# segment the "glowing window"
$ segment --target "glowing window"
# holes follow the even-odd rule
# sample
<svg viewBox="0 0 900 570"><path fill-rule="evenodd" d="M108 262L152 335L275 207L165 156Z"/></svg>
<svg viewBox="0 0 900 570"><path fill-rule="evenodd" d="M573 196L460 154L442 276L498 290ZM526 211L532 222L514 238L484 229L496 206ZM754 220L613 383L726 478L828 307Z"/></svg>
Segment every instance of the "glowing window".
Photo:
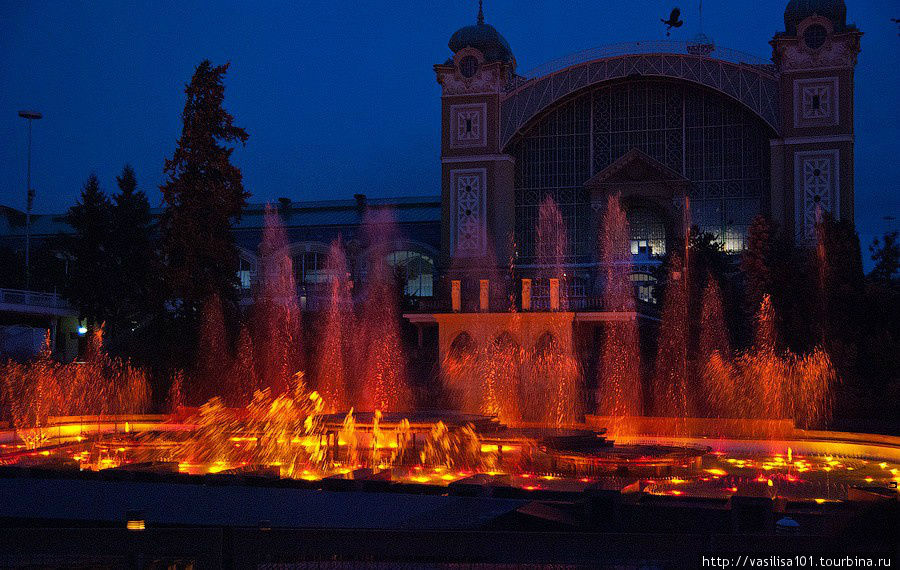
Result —
<svg viewBox="0 0 900 570"><path fill-rule="evenodd" d="M237 275L239 287L242 290L248 290L250 289L256 274L256 269L255 264L251 261L240 257L239 262L238 269L236 273Z"/></svg>
<svg viewBox="0 0 900 570"><path fill-rule="evenodd" d="M655 304L657 301L655 293L656 287L656 279L651 275L644 273L634 273L630 275L630 280L634 283L636 297L640 302Z"/></svg>

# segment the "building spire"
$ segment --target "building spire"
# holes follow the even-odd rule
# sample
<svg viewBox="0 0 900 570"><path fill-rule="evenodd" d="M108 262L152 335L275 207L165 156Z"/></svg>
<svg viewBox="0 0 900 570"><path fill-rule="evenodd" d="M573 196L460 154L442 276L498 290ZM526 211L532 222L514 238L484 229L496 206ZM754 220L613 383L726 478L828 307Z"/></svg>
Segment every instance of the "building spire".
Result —
<svg viewBox="0 0 900 570"><path fill-rule="evenodd" d="M699 0L699 31L701 35L703 32L703 4L702 0Z"/></svg>
<svg viewBox="0 0 900 570"><path fill-rule="evenodd" d="M477 24L482 25L484 24L484 17L483 13L482 0L479 0L479 6L477 18Z"/></svg>

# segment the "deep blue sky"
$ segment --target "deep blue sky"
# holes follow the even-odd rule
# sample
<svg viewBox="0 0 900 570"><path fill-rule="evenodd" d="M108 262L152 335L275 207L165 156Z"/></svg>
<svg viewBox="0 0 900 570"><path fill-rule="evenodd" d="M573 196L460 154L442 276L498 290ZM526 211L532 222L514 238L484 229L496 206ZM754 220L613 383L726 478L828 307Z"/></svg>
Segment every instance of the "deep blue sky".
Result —
<svg viewBox="0 0 900 570"><path fill-rule="evenodd" d="M359 191L374 196L439 194L439 90L431 66L448 58L447 40L455 29L475 21L475 0L396 0L388 2L292 1L274 3L222 2L215 8L196 0L139 2L108 0L85 2L0 0L0 204L24 207L26 130L16 110L35 107L46 116L35 125L33 186L37 189L36 212L62 212L74 201L87 174L96 172L106 190L114 190L114 178L126 161L134 164L140 185L158 205L164 157L171 155L179 131L184 87L198 61L231 62L225 104L251 136L247 146L234 153L254 201L348 197ZM865 32L856 77L856 213L864 249L874 235L899 223L882 219L886 215L900 216L898 191L900 142L900 39L890 17L900 17L897 0L848 0L848 19ZM665 0L526 2L519 0L486 0L486 21L496 26L513 47L521 72L571 52L609 43L665 37L659 19L680 3L686 25L672 34L672 39L686 39L697 32L697 1ZM703 29L721 45L769 58L769 38L783 27L782 14L787 0L706 0Z"/></svg>

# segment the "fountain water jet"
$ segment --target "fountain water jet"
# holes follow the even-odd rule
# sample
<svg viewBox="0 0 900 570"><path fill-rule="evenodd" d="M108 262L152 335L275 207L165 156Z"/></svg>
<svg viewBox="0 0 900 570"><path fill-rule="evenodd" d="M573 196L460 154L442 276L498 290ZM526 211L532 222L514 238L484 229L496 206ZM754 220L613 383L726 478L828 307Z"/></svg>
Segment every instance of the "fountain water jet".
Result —
<svg viewBox="0 0 900 570"><path fill-rule="evenodd" d="M355 326L352 295L346 256L341 239L337 238L331 244L326 262L325 270L328 289L328 297L323 316L324 323L319 335L320 342L317 371L317 387L325 402L326 410L332 413L342 410L346 410L349 404L348 391L352 383L353 361L353 337Z"/></svg>
<svg viewBox="0 0 900 570"><path fill-rule="evenodd" d="M608 433L621 433L627 429L626 417L640 416L642 412L641 364L640 359L639 336L636 319L628 318L604 323L599 368L597 399L598 414L611 417L614 424L608 427ZM608 197L601 236L601 265L606 275L602 299L604 310L628 313L635 312L634 291L630 278L631 267L630 236L626 215L621 206L619 194L615 194Z"/></svg>
<svg viewBox="0 0 900 570"><path fill-rule="evenodd" d="M547 293L547 307L550 311L542 322L543 330L528 356L523 389L522 415L524 420L542 422L558 426L572 423L579 415L580 388L579 384L580 372L574 354L571 333L572 321L568 309L568 278L564 264L567 253L567 234L560 210L552 197L547 196L540 205L537 250L538 256L540 288Z"/></svg>
<svg viewBox="0 0 900 570"><path fill-rule="evenodd" d="M213 294L204 304L202 312L200 334L198 345L195 373L189 377L188 400L192 405L199 405L216 395L220 395L228 401L234 400L236 396L233 392L226 374L231 367L231 356L226 331L222 306L218 295ZM219 392L222 388L223 380L225 380L224 393Z"/></svg>
<svg viewBox="0 0 900 570"><path fill-rule="evenodd" d="M254 347L249 329L242 325L239 332L236 353L229 375L229 380L226 401L229 405L237 407L247 405L251 399L253 394L259 387L259 379L256 368L256 361Z"/></svg>
<svg viewBox="0 0 900 570"><path fill-rule="evenodd" d="M450 350L441 365L444 384L448 391L453 407L469 413L495 415L507 422L519 421L519 383L521 356L508 330L517 330L521 324L514 317L507 323L508 331L496 332L494 320L479 318L473 319L468 332L453 340ZM515 305L511 302L507 285L511 280L505 281L501 278L495 256L495 249L489 240L484 257L468 257L454 256L451 265L450 278L461 280L462 308L465 312L489 312L506 311L515 314ZM486 309L481 306L481 288L484 280L488 288ZM480 343L473 341L472 336L484 340Z"/></svg>
<svg viewBox="0 0 900 570"><path fill-rule="evenodd" d="M262 385L271 389L275 395L288 391L294 373L302 369L301 340L302 336L301 311L298 301L292 261L288 247L286 234L278 212L270 206L266 206L265 225L260 249L259 288L254 308L255 324L254 344L256 349L258 371Z"/></svg>
<svg viewBox="0 0 900 570"><path fill-rule="evenodd" d="M734 376L728 368L731 357L731 349L727 327L725 323L722 296L718 281L708 273L707 282L702 294L698 350L696 367L703 385L704 403L696 407L707 416L733 417L733 404L735 397Z"/></svg>
<svg viewBox="0 0 900 570"><path fill-rule="evenodd" d="M684 267L679 256L673 255L670 261L669 275L666 286L659 336L653 383L654 409L657 415L682 418L689 416L687 385L688 376L687 353L687 341L688 321L686 281L684 273Z"/></svg>
<svg viewBox="0 0 900 570"><path fill-rule="evenodd" d="M519 404L519 398L522 358L521 349L512 337L509 332L504 331L484 347L480 363L482 372L484 394L480 412L489 415L496 415L501 422L509 424L521 421L521 412Z"/></svg>
<svg viewBox="0 0 900 570"><path fill-rule="evenodd" d="M43 351L32 361L24 364L13 361L0 362L0 401L2 405L2 418L16 428L26 428L23 438L28 446L40 445L46 435L41 428L46 426L51 416L131 414L142 413L149 407L151 392L146 372L127 361L108 356L103 347L102 327L92 332L84 361L61 364L52 358L48 334Z"/></svg>
<svg viewBox="0 0 900 570"><path fill-rule="evenodd" d="M397 279L386 260L399 235L391 211L371 209L367 211L364 227L370 246L370 254L367 260L368 270L361 317L359 323L358 345L357 349L362 365L361 393L356 408L364 410L396 411L408 409L411 397L406 375L406 363L400 339L398 300L399 295Z"/></svg>
<svg viewBox="0 0 900 570"><path fill-rule="evenodd" d="M553 198L548 195L542 202L539 209L539 218L537 250L538 263L540 268L538 277L542 281L541 288L547 290L548 308L550 308L550 279L557 279L559 284L558 310L565 312L568 308L568 298L567 275L564 265L568 248L566 227L559 208Z"/></svg>

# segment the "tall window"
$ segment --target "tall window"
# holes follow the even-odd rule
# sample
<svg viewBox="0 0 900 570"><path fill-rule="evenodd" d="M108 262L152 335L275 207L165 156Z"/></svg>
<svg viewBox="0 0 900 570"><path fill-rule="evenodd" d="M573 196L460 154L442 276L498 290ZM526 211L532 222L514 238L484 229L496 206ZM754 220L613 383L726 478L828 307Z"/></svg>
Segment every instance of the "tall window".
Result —
<svg viewBox="0 0 900 570"><path fill-rule="evenodd" d="M662 256L666 253L665 228L663 220L653 212L644 208L633 208L628 210L627 215L629 226L631 243L630 243L632 255L645 259Z"/></svg>
<svg viewBox="0 0 900 570"><path fill-rule="evenodd" d="M249 260L239 256L239 264L237 272L239 287L242 290L249 290L256 275L256 264Z"/></svg>
<svg viewBox="0 0 900 570"><path fill-rule="evenodd" d="M304 284L308 285L321 283L325 282L327 277L325 269L327 253L323 251L304 251L296 253L293 257L293 265L295 280L298 285Z"/></svg>
<svg viewBox="0 0 900 570"><path fill-rule="evenodd" d="M434 281L434 262L432 258L418 252L406 250L391 252L386 258L389 265L396 270L400 270L405 283L404 294L415 297L432 297Z"/></svg>

